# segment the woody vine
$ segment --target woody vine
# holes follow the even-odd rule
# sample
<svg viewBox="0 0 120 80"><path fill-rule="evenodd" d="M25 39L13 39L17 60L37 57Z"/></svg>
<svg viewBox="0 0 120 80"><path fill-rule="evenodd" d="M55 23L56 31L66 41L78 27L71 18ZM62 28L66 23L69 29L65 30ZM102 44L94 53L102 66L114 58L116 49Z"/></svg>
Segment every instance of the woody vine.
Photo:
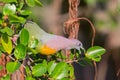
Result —
<svg viewBox="0 0 120 80"><path fill-rule="evenodd" d="M69 16L70 16L68 21L66 22L65 23L65 31L69 36L69 38L73 38L77 39L78 35L79 25L80 24L79 21L81 20L85 20L89 22L93 31L93 36L91 46L88 50L81 49L81 52L79 52L76 50L73 51L67 50L65 54L60 51L52 55L46 56L39 53L33 48L28 47L29 44L31 44L35 46L35 48L38 44L37 40L33 40L32 43L28 43L31 42L29 38L29 30L28 32L25 28L24 30L24 25L29 21L27 20L31 20L30 14L31 16L32 12L27 8L24 7L27 7L42 6L42 3L38 0L1 0L0 2L0 6L2 9L0 21L0 54L1 58L0 60L4 62L2 63L1 61L0 66L0 78L3 80L35 80L39 79L56 80L58 79L63 80L75 80L74 69L71 63L75 62L81 65L85 65L82 63L81 64L81 60L83 60L89 64L91 64L94 62L98 62L101 60L101 56L105 53L105 49L99 46L93 46L94 39L95 33L94 25L92 23L89 19L83 17L79 18L77 16L77 8L79 4L79 0L69 0L70 7L69 9L70 13ZM81 57L81 53L85 53L83 54L85 55ZM14 78L17 77L16 79Z"/></svg>

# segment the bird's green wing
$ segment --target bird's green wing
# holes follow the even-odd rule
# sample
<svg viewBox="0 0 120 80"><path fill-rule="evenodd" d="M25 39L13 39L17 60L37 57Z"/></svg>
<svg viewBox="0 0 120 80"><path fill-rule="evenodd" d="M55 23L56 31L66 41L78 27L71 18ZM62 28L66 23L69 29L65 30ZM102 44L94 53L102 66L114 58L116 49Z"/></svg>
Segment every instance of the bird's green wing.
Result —
<svg viewBox="0 0 120 80"><path fill-rule="evenodd" d="M30 37L35 37L36 39L40 39L42 36L46 34L46 32L39 27L40 26L35 23L36 22L29 21L24 25L24 28L28 30Z"/></svg>

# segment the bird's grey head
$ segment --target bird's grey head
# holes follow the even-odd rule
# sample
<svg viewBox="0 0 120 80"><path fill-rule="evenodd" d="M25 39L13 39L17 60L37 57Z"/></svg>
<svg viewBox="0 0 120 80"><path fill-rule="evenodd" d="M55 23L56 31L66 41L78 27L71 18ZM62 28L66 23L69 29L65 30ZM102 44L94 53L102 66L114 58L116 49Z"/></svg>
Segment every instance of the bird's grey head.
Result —
<svg viewBox="0 0 120 80"><path fill-rule="evenodd" d="M79 51L82 49L84 52L85 50L81 41L75 39L74 43L75 41L75 46L73 47Z"/></svg>
<svg viewBox="0 0 120 80"><path fill-rule="evenodd" d="M83 46L82 42L81 42L78 40L77 39L75 44L77 48L78 46L78 49L82 48Z"/></svg>

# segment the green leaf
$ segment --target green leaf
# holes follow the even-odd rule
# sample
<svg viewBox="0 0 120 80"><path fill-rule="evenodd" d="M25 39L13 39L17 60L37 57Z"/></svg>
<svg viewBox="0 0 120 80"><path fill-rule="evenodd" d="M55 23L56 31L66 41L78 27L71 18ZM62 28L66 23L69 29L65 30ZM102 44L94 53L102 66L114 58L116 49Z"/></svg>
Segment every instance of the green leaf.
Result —
<svg viewBox="0 0 120 80"><path fill-rule="evenodd" d="M6 15L15 14L16 10L16 6L13 4L5 4L5 6L3 8L3 14Z"/></svg>
<svg viewBox="0 0 120 80"><path fill-rule="evenodd" d="M14 56L18 59L24 59L26 55L27 48L23 45L22 44L18 44L16 47L14 52Z"/></svg>
<svg viewBox="0 0 120 80"><path fill-rule="evenodd" d="M4 24L3 23L3 22L0 18L0 25Z"/></svg>
<svg viewBox="0 0 120 80"><path fill-rule="evenodd" d="M30 7L34 7L35 5L35 0L26 0L27 5Z"/></svg>
<svg viewBox="0 0 120 80"><path fill-rule="evenodd" d="M1 1L6 3L10 3L14 2L17 3L17 0L1 0Z"/></svg>
<svg viewBox="0 0 120 80"><path fill-rule="evenodd" d="M21 64L18 62L9 62L6 64L6 68L9 73L12 73L19 69L19 68Z"/></svg>
<svg viewBox="0 0 120 80"><path fill-rule="evenodd" d="M97 0L87 0L85 1L89 4L87 5L95 5L96 1Z"/></svg>
<svg viewBox="0 0 120 80"><path fill-rule="evenodd" d="M101 60L101 56L107 51L105 49L99 46L96 46L92 47L88 49L86 54L84 55L89 59L91 59L97 62L99 62Z"/></svg>
<svg viewBox="0 0 120 80"><path fill-rule="evenodd" d="M68 71L69 67L67 63L63 62L59 62L61 63L58 63L53 71L50 76L51 78L56 79L54 80L65 78L63 77L68 77Z"/></svg>
<svg viewBox="0 0 120 80"><path fill-rule="evenodd" d="M87 64L92 65L93 64L92 60L86 57L84 57L83 60L80 60L79 63L82 67L83 65L83 67L89 65Z"/></svg>
<svg viewBox="0 0 120 80"><path fill-rule="evenodd" d="M10 36L14 35L13 34L13 30L11 28L7 27L6 27L2 29L1 28L0 32L5 33L6 33Z"/></svg>
<svg viewBox="0 0 120 80"><path fill-rule="evenodd" d="M26 70L26 75L28 75L29 77L31 70L30 72L30 68L27 66L26 65L25 72Z"/></svg>
<svg viewBox="0 0 120 80"><path fill-rule="evenodd" d="M74 73L74 69L72 65L69 66L69 69L70 73L69 71L70 78L72 78L74 80L74 76L75 78Z"/></svg>
<svg viewBox="0 0 120 80"><path fill-rule="evenodd" d="M20 0L18 2L19 4L17 6L17 11L20 12L23 8L24 4L24 0L20 1Z"/></svg>
<svg viewBox="0 0 120 80"><path fill-rule="evenodd" d="M24 15L30 15L32 12L29 10L23 10L19 12L21 13L19 14Z"/></svg>
<svg viewBox="0 0 120 80"><path fill-rule="evenodd" d="M47 67L48 66L44 65L44 63L40 63L34 66L33 67L32 74L37 77L39 77L46 73L47 69Z"/></svg>
<svg viewBox="0 0 120 80"><path fill-rule="evenodd" d="M25 23L26 21L26 19L22 17L19 17L15 15L9 15L10 22L13 23Z"/></svg>
<svg viewBox="0 0 120 80"><path fill-rule="evenodd" d="M2 77L1 80L10 80L10 75L5 75L7 76Z"/></svg>
<svg viewBox="0 0 120 80"><path fill-rule="evenodd" d="M47 61L45 60L43 60L42 64L47 67Z"/></svg>
<svg viewBox="0 0 120 80"><path fill-rule="evenodd" d="M31 39L28 46L31 48L35 48L38 44L39 43L37 39L33 38L35 39Z"/></svg>
<svg viewBox="0 0 120 80"><path fill-rule="evenodd" d="M5 51L2 45L0 45L0 50L1 52L5 52Z"/></svg>
<svg viewBox="0 0 120 80"><path fill-rule="evenodd" d="M0 70L4 69L2 68L4 67L0 65Z"/></svg>
<svg viewBox="0 0 120 80"><path fill-rule="evenodd" d="M24 28L21 30L20 37L20 43L24 45L25 47L28 43L29 39L29 32L25 29Z"/></svg>
<svg viewBox="0 0 120 80"><path fill-rule="evenodd" d="M12 42L6 33L4 33L1 38L1 42L4 49L8 54L11 54L12 50Z"/></svg>
<svg viewBox="0 0 120 80"><path fill-rule="evenodd" d="M3 54L0 50L0 58L2 54Z"/></svg>
<svg viewBox="0 0 120 80"><path fill-rule="evenodd" d="M27 76L25 80L36 80L30 76Z"/></svg>
<svg viewBox="0 0 120 80"><path fill-rule="evenodd" d="M48 72L50 76L51 74L55 68L57 64L56 65L55 61L50 61L48 64Z"/></svg>
<svg viewBox="0 0 120 80"><path fill-rule="evenodd" d="M65 78L60 79L63 80L73 80L75 79Z"/></svg>
<svg viewBox="0 0 120 80"><path fill-rule="evenodd" d="M42 5L42 4L39 0L35 0L35 3L36 5L41 7Z"/></svg>

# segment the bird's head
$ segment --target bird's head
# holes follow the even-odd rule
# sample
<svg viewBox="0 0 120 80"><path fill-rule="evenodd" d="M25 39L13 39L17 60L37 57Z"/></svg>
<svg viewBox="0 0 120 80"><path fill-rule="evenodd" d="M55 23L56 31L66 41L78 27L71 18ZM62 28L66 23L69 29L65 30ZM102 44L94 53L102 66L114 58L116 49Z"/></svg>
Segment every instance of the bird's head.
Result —
<svg viewBox="0 0 120 80"><path fill-rule="evenodd" d="M78 41L80 40L74 39L73 40L75 44L72 48L78 50L80 53L82 49L85 53L85 50L83 46L82 42Z"/></svg>

